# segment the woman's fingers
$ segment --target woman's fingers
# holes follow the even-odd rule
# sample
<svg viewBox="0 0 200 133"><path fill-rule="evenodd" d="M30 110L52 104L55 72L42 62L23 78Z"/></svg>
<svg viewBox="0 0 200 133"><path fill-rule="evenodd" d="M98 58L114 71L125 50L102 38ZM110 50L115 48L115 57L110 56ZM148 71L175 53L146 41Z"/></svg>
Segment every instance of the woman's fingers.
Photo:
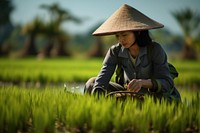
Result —
<svg viewBox="0 0 200 133"><path fill-rule="evenodd" d="M133 81L132 79L128 85L128 89L129 91L138 92L141 88L142 84L141 86L141 79L133 79Z"/></svg>
<svg viewBox="0 0 200 133"><path fill-rule="evenodd" d="M130 81L128 85L128 90L130 90L131 91L133 87L134 83L135 85L136 79L134 79Z"/></svg>

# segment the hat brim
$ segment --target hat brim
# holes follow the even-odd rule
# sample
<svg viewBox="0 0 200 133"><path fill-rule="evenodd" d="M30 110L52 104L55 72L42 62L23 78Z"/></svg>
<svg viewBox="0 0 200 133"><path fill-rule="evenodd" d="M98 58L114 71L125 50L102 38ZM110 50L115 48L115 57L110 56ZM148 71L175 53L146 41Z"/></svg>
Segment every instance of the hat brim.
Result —
<svg viewBox="0 0 200 133"><path fill-rule="evenodd" d="M148 30L160 28L164 27L164 25L148 17L134 8L126 4L121 7L115 12L94 32L93 33L92 35L96 36L105 35L110 35L114 34L118 32L129 31L135 31Z"/></svg>
<svg viewBox="0 0 200 133"><path fill-rule="evenodd" d="M118 30L114 31L116 30L104 32L98 32L98 30L97 30L91 34L94 36L98 36L109 35L113 35L120 32L131 31L137 31L150 30L155 29L162 28L165 26L163 25L158 27L144 28L140 28L136 29L138 28L130 29L126 29L122 30L124 29L120 30Z"/></svg>

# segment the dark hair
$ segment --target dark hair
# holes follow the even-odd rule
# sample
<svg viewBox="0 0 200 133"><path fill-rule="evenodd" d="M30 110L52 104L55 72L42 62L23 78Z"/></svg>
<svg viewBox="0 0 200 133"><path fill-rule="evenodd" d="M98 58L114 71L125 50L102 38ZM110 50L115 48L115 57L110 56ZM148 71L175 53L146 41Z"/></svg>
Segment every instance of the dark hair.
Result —
<svg viewBox="0 0 200 133"><path fill-rule="evenodd" d="M149 31L148 30L144 30L142 31L134 31L134 32L138 45L141 47L149 45L152 43L152 40L149 34Z"/></svg>

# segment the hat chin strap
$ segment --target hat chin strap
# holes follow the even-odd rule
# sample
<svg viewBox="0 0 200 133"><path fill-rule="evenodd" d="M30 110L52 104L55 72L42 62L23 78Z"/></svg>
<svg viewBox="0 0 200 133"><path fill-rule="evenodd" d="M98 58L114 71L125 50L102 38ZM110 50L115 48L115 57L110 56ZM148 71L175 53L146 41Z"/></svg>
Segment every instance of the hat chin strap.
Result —
<svg viewBox="0 0 200 133"><path fill-rule="evenodd" d="M128 48L131 48L137 41L137 39L135 39L134 43Z"/></svg>

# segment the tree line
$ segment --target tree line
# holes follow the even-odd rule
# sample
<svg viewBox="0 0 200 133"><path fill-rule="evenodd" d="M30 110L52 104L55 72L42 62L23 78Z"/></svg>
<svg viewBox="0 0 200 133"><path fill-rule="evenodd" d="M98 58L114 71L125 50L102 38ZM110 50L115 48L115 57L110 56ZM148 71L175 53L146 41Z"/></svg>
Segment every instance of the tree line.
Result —
<svg viewBox="0 0 200 133"><path fill-rule="evenodd" d="M81 24L84 20L81 18L75 16L70 12L66 9L62 8L58 3L48 4L42 4L39 8L46 11L48 13L50 20L46 21L40 16L35 17L32 21L25 24L26 25L19 26L17 31L17 26L13 26L11 21L10 16L14 9L14 7L11 0L5 0L0 2L0 10L1 8L0 17L0 56L7 56L12 48L13 46L12 42L16 43L15 49L17 49L15 56L20 57L32 56L36 56L40 58L50 57L65 56L72 56L70 51L69 44L71 37L70 33L62 29L62 24L70 21L77 24ZM171 12L171 14L180 26L182 30L183 36L183 46L181 50L182 52L182 57L185 59L198 59L198 53L200 50L200 15L192 10L188 8L177 11ZM93 50L89 52L88 56L94 56L99 57L104 56L103 44L106 39L100 37L93 40L92 42L94 45ZM90 32L85 38L85 43L88 43L91 39ZM159 38L165 38L161 36L163 35L166 39L166 34L163 34L163 30L161 34L153 34L159 36ZM44 45L42 45L38 48L37 44L37 40L41 40L43 42L39 42ZM20 49L18 50L19 45L22 44ZM23 42L19 44L17 44L18 42ZM8 41L12 39L14 41ZM15 35L16 38L12 37ZM112 39L108 41L112 41Z"/></svg>

